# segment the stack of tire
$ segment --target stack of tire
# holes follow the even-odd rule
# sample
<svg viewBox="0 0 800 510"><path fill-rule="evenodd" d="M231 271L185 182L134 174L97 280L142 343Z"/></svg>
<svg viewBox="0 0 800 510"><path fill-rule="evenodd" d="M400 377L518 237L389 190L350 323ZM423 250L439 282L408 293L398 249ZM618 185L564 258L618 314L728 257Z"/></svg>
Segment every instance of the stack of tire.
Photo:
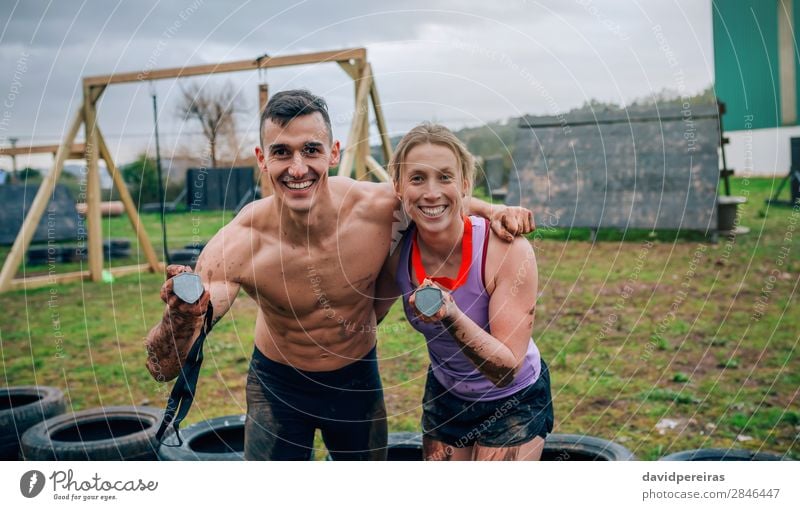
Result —
<svg viewBox="0 0 800 510"><path fill-rule="evenodd" d="M27 265L46 265L50 263L62 261L66 251L64 246L53 244L49 246L45 245L38 245L29 247L27 254Z"/></svg>
<svg viewBox="0 0 800 510"><path fill-rule="evenodd" d="M0 460L16 460L20 458L27 460L192 460L210 461L243 460L245 415L225 416L197 423L181 430L182 445L178 446L174 431L168 434L160 448L155 436L164 412L154 407L106 407L65 414L66 407L63 392L57 388L36 386L0 388ZM551 434L546 438L541 461L625 461L636 460L632 452L619 444L597 437L575 434ZM722 461L770 461L785 460L789 457L763 452L728 449L703 449L672 453L659 460ZM420 433L400 432L389 434L387 459L391 461L423 461L422 438Z"/></svg>
<svg viewBox="0 0 800 510"><path fill-rule="evenodd" d="M62 260L65 262L76 262L83 261L87 259L87 253L85 245L68 245L63 247L63 256Z"/></svg>
<svg viewBox="0 0 800 510"><path fill-rule="evenodd" d="M190 267L194 268L201 252L205 245L203 244L189 244L182 249L170 250L169 253L170 264L190 266Z"/></svg>
<svg viewBox="0 0 800 510"><path fill-rule="evenodd" d="M546 438L541 460L546 461L632 461L637 459L632 452L620 444L597 437L578 434L550 434Z"/></svg>
<svg viewBox="0 0 800 510"><path fill-rule="evenodd" d="M131 256L131 244L129 239L125 238L113 238L111 239L104 240L103 247L104 256L107 260L123 258L127 258Z"/></svg>
<svg viewBox="0 0 800 510"><path fill-rule="evenodd" d="M127 258L131 256L131 244L129 239L124 238L103 239L103 253L106 260L123 258ZM78 261L87 259L87 248L85 244L78 246L70 246L69 254L65 253L65 261ZM69 255L69 260L66 259Z"/></svg>
<svg viewBox="0 0 800 510"><path fill-rule="evenodd" d="M573 434L551 434L546 438L541 460L545 461L628 461L636 459L632 452L621 445L596 437ZM422 435L418 433L402 432L389 433L387 460L392 461L423 461Z"/></svg>
<svg viewBox="0 0 800 510"><path fill-rule="evenodd" d="M202 461L233 461L244 460L244 435L246 415L232 415L212 419L196 423L180 431L182 442L179 446L174 432L170 432L165 438L159 452L159 459L165 461L197 460ZM387 460L394 461L403 461L422 460L422 448L421 435L417 433L401 432L389 434ZM314 456L313 451L308 460L313 460ZM332 460L329 455L326 460Z"/></svg>
<svg viewBox="0 0 800 510"><path fill-rule="evenodd" d="M15 387L0 388L0 460L18 460L20 456L20 439L26 431L35 425L64 412L66 407L63 392L57 388L38 386L19 386Z"/></svg>
<svg viewBox="0 0 800 510"><path fill-rule="evenodd" d="M173 431L167 434L158 452L159 459L165 461L181 461L185 460L208 461L239 461L244 460L244 435L246 414L214 418L209 420L196 423L180 430L181 445Z"/></svg>
<svg viewBox="0 0 800 510"><path fill-rule="evenodd" d="M543 461L633 461L637 458L630 450L614 442L591 436L576 434L556 434L547 435L541 459ZM771 453L731 449L699 449L673 453L658 460L668 461L786 461L787 457ZM423 460L421 435L413 433L390 433L388 460Z"/></svg>
<svg viewBox="0 0 800 510"><path fill-rule="evenodd" d="M30 428L22 435L21 442L22 457L26 460L90 460L94 461L117 460L157 460L158 441L155 436L162 418L162 410L151 407L118 406L99 408L55 416Z"/></svg>
<svg viewBox="0 0 800 510"><path fill-rule="evenodd" d="M44 265L55 262L75 262L82 261L87 259L87 248L85 244L81 245L62 245L52 244L43 246L39 245L30 247L27 252L27 264L32 265ZM123 258L127 258L131 256L131 244L129 239L125 238L112 238L103 241L103 253L106 260Z"/></svg>

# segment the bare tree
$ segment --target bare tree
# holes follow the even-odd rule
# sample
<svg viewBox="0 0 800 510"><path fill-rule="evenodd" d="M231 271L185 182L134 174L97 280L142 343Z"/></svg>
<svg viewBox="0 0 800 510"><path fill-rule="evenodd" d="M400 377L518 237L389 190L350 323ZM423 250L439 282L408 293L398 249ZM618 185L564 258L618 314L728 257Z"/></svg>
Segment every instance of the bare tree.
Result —
<svg viewBox="0 0 800 510"><path fill-rule="evenodd" d="M203 134L208 141L211 163L213 167L217 167L217 158L221 141L226 141L233 150L238 150L237 143L231 144L231 140L236 140L236 115L246 110L241 97L236 94L235 87L227 81L222 87L215 88L208 85L202 86L196 82L190 82L182 91L178 105L177 112L184 120L195 119L200 123Z"/></svg>

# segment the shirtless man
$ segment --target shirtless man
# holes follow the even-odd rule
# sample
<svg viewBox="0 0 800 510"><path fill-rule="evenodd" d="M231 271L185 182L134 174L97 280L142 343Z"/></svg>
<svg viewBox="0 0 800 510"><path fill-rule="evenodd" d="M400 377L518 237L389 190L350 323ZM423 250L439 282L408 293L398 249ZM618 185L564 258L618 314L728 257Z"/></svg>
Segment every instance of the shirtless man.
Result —
<svg viewBox="0 0 800 510"><path fill-rule="evenodd" d="M390 183L378 184L328 176L329 169L339 164L340 144L333 140L326 102L306 91L280 92L271 99L261 115L261 144L255 150L260 169L273 185L274 195L250 204L212 238L203 251L196 266L206 290L195 304L184 303L173 292L171 278L162 286L161 297L167 304L163 319L147 334L148 370L160 382L175 378L201 328L209 300L213 305L213 323L226 314L241 288L257 303L259 309L255 330L255 346L246 385L245 459L307 460L312 452L314 432L319 429L334 460L385 459L387 437L386 414L376 356L375 281L391 248L393 216L399 202ZM493 207L483 202L472 201L471 212L492 218L496 227L514 233L533 229L531 213L521 208ZM191 270L184 266L169 266L168 277Z"/></svg>

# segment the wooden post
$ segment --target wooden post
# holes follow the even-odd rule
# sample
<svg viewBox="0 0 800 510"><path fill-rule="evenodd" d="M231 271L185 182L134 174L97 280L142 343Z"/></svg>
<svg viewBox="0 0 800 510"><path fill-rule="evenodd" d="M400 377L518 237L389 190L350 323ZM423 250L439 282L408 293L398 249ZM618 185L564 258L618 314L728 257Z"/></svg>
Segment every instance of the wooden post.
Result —
<svg viewBox="0 0 800 510"><path fill-rule="evenodd" d="M102 280L103 263L102 224L102 217L100 211L101 194L98 163L99 156L96 123L96 102L92 100L93 86L84 85L84 121L86 143L87 183L87 211L86 215L87 227L89 270L91 280L97 282Z"/></svg>
<svg viewBox="0 0 800 510"><path fill-rule="evenodd" d="M10 251L3 265L0 275L0 292L11 289L11 283L24 255L28 248L45 209L51 198L64 164L72 149L74 140L83 120L83 107L76 112L69 128L57 150L55 160L51 171L42 181Z"/></svg>
<svg viewBox="0 0 800 510"><path fill-rule="evenodd" d="M354 81L358 79L359 75L358 69L356 65L347 61L339 61L338 64Z"/></svg>
<svg viewBox="0 0 800 510"><path fill-rule="evenodd" d="M369 170L378 177L379 180L386 182L392 182L391 178L386 170L370 155L366 158L366 163Z"/></svg>
<svg viewBox="0 0 800 510"><path fill-rule="evenodd" d="M369 154L369 96L365 95L363 98L356 96L356 112L363 117L360 121L360 130L356 144L355 161L354 159L355 178L359 180L367 179L367 168L366 161ZM371 68L369 64L363 63L361 70L361 80L369 80L371 88Z"/></svg>
<svg viewBox="0 0 800 510"><path fill-rule="evenodd" d="M160 272L162 267L138 214L137 210L123 179L114 162L111 154L98 126L95 127L100 157L105 161L109 172L118 191L120 198L124 205L126 213L137 237L140 246L148 262L151 272Z"/></svg>
<svg viewBox="0 0 800 510"><path fill-rule="evenodd" d="M270 196L273 192L272 186L267 176L262 174L257 164L255 168L257 181L259 184L261 196L263 198ZM264 108L265 108L269 98L269 88L267 83L259 84L259 130L261 129L260 120L260 115Z"/></svg>
<svg viewBox="0 0 800 510"><path fill-rule="evenodd" d="M259 94L258 99L259 103L259 115L263 111L268 101L269 95L269 88L267 83L260 83L259 86Z"/></svg>
<svg viewBox="0 0 800 510"><path fill-rule="evenodd" d="M366 158L369 156L369 140L368 105L364 105L359 109L364 113L360 113L365 117L361 121L361 130L357 144L354 162L355 178L359 180L365 179L367 174Z"/></svg>
<svg viewBox="0 0 800 510"><path fill-rule="evenodd" d="M60 145L40 145L36 146L26 146L22 147L18 146L13 148L0 148L0 156L24 155L37 154L50 154L55 158ZM74 142L66 159L83 159L85 148L84 144ZM83 117L81 112L81 122Z"/></svg>
<svg viewBox="0 0 800 510"><path fill-rule="evenodd" d="M385 164L388 165L393 153L393 149L391 143L381 105L374 77L371 80L370 94L374 111L377 127L381 138L383 155Z"/></svg>
<svg viewBox="0 0 800 510"><path fill-rule="evenodd" d="M154 69L87 77L83 79L84 86L105 86L120 83L140 83L144 80L156 80L206 75L262 69L332 62L367 61L367 52L365 48L354 48L301 54L267 57L260 59L252 59L229 62L204 64L176 68Z"/></svg>
<svg viewBox="0 0 800 510"><path fill-rule="evenodd" d="M125 274L148 269L159 271L161 265L147 237L129 194L97 125L97 102L107 86L111 84L194 76L328 62L338 64L355 82L356 106L340 168L341 175L349 175L355 162L358 177L364 177L368 170L387 180L385 172L369 154L369 101L372 97L385 158L391 156L391 149L365 48L349 49L230 62L86 77L82 80L84 100L61 144L56 146L28 148L26 152L56 153L52 170L44 179L0 272L0 292L13 288L26 288L28 281L35 282L36 286L90 278L95 281L102 280L103 267L101 197L98 160L102 156L117 187L130 219L148 261L147 265L111 268L112 274ZM29 245L63 168L65 159L85 157L87 166L87 213L89 270L73 273L45 277L13 279ZM84 147L73 143L82 122L85 126L86 140ZM262 108L268 98L268 89L266 84L260 87L259 103ZM270 183L261 179L262 194L271 195ZM0 155L17 151L22 148L0 149Z"/></svg>
<svg viewBox="0 0 800 510"><path fill-rule="evenodd" d="M355 103L356 107L347 140L345 150L340 163L339 170L339 175L350 177L352 166L356 157L356 151L359 139L363 130L362 123L366 117L359 110L359 105L365 104L369 92L370 80L369 68L366 64L362 70L362 77L356 83L357 94Z"/></svg>
<svg viewBox="0 0 800 510"><path fill-rule="evenodd" d="M67 283L84 280L90 277L89 271L77 271L75 272L62 273L55 275L49 275L35 276L22 279L13 279L8 290L15 290L41 288L50 285ZM138 265L120 266L108 268L112 275L117 276L123 276L147 271L149 267L148 263Z"/></svg>

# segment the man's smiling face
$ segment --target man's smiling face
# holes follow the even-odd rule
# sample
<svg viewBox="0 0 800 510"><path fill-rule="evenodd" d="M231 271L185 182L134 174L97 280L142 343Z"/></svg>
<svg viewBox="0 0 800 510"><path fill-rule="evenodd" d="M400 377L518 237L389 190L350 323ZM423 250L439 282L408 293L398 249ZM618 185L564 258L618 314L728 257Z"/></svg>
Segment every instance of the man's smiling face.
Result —
<svg viewBox="0 0 800 510"><path fill-rule="evenodd" d="M282 126L268 119L263 126L263 147L255 148L259 166L272 183L275 195L283 205L296 212L306 212L310 210L315 194L327 185L328 170L338 164L340 154L339 141L331 143L331 135L321 114L315 112L310 114L298 116Z"/></svg>

